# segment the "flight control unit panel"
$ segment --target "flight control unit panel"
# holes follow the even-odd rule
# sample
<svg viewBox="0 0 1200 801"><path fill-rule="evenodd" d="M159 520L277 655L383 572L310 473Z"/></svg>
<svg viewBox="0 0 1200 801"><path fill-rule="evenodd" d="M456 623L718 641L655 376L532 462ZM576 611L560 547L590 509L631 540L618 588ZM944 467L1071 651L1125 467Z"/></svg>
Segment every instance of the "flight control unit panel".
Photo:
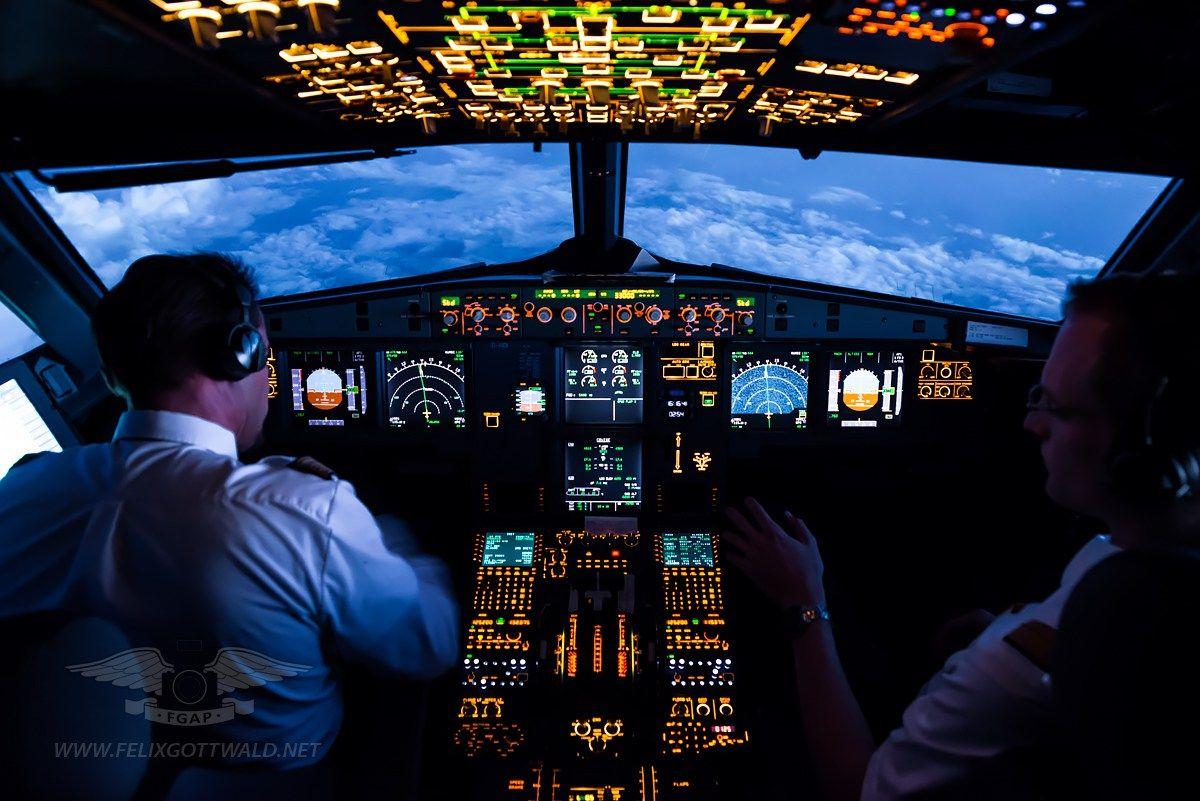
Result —
<svg viewBox="0 0 1200 801"><path fill-rule="evenodd" d="M273 426L277 435L354 460L376 448L398 462L411 452L414 472L452 463L446 482L462 490L449 501L468 525L456 534L465 588L462 652L444 722L455 798L587 801L743 798L746 791L721 778L755 743L753 717L746 709L737 633L738 606L722 554L720 533L733 464L752 464L774 448L824 444L853 449L940 419L975 398L974 364L948 316L851 306L760 289L685 287L538 287L508 289L468 286L344 306L338 313L268 310L272 339Z"/></svg>

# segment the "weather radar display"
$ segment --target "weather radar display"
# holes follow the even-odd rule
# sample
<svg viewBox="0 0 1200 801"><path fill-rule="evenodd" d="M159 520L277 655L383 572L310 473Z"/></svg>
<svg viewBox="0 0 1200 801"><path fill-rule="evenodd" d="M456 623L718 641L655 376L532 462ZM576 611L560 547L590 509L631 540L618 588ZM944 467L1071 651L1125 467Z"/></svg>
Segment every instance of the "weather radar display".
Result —
<svg viewBox="0 0 1200 801"><path fill-rule="evenodd" d="M364 351L356 350L296 349L288 352L287 360L290 377L291 398L293 418L297 425L310 428L329 427L341 427L358 424L365 420L368 401L368 358Z"/></svg>
<svg viewBox="0 0 1200 801"><path fill-rule="evenodd" d="M391 427L407 430L454 428L460 429L466 426L465 354L462 348L403 348L384 351L384 365L387 387L388 423Z"/></svg>
<svg viewBox="0 0 1200 801"><path fill-rule="evenodd" d="M830 356L827 407L827 415L830 422L844 428L872 428L899 423L903 405L904 354L896 352L862 351L832 352Z"/></svg>
<svg viewBox="0 0 1200 801"><path fill-rule="evenodd" d="M753 351L732 351L730 423L732 427L750 429L782 429L801 430L806 428L810 369L810 355L807 351L797 350L758 349Z"/></svg>

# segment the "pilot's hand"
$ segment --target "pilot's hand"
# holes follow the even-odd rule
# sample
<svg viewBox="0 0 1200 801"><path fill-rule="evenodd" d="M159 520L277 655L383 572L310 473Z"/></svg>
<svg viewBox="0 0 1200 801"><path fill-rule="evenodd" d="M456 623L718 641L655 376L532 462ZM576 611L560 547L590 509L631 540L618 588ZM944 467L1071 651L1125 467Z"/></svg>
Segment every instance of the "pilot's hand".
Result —
<svg viewBox="0 0 1200 801"><path fill-rule="evenodd" d="M823 582L823 563L815 540L805 523L790 512L784 512L784 527L775 522L754 498L746 498L745 505L750 515L749 521L737 508L727 508L725 512L735 529L723 533L724 541L729 545L726 557L770 598L783 608L798 605L823 605L825 601Z"/></svg>

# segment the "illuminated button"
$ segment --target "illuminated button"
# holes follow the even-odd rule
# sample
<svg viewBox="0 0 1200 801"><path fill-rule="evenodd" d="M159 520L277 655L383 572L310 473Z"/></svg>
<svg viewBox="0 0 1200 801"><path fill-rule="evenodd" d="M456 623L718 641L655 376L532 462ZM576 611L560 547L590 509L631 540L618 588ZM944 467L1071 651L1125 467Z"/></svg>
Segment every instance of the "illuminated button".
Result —
<svg viewBox="0 0 1200 801"><path fill-rule="evenodd" d="M564 322L569 324L574 322L577 318L577 311L572 307L564 307L561 312L561 318Z"/></svg>
<svg viewBox="0 0 1200 801"><path fill-rule="evenodd" d="M663 317L663 311L657 306L649 306L645 312L645 319L652 325L656 325L662 321Z"/></svg>
<svg viewBox="0 0 1200 801"><path fill-rule="evenodd" d="M500 412L493 412L485 411L483 414L486 428L499 428L500 424Z"/></svg>
<svg viewBox="0 0 1200 801"><path fill-rule="evenodd" d="M536 319L541 323L545 324L551 322L553 318L553 313L551 309L547 307L540 307L536 313Z"/></svg>

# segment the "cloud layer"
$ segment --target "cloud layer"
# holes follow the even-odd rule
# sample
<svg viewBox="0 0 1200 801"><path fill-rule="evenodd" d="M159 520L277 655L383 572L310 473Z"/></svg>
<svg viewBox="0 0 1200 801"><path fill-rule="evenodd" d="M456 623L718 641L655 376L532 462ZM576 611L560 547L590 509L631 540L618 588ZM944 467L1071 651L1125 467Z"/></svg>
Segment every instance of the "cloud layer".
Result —
<svg viewBox="0 0 1200 801"><path fill-rule="evenodd" d="M835 186L808 195L806 201L736 189L720 176L680 170L649 169L630 183L625 233L660 255L689 261L716 262L793 278L1050 319L1056 317L1068 281L1094 275L1105 264L1102 258L949 222L932 226L927 218L912 219L901 209L888 209L865 193Z"/></svg>
<svg viewBox="0 0 1200 801"><path fill-rule="evenodd" d="M413 156L392 160L245 174L231 178L93 193L57 194L39 186L34 191L103 280L111 286L132 260L147 253L215 249L235 252L255 267L265 294L279 295L422 273L478 261L501 262L545 252L570 235L572 213L565 146L549 147L540 155L521 145L427 148ZM1053 319L1068 281L1095 274L1103 264L1101 256L1055 246L1053 233L1035 242L1013 234L877 200L863 191L839 185L802 188L774 180L767 189L738 184L708 171L657 166L635 172L627 190L626 235L659 255L700 263L719 262L783 276Z"/></svg>

